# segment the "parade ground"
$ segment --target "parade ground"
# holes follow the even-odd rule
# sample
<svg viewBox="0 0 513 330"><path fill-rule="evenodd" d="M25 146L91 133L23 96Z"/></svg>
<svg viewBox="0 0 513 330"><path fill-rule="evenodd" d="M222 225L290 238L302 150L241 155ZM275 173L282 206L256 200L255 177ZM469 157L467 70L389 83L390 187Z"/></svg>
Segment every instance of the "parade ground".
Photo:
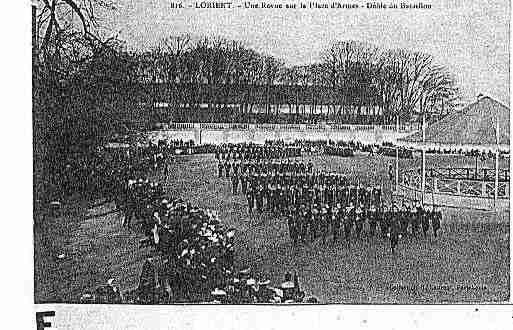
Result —
<svg viewBox="0 0 513 330"><path fill-rule="evenodd" d="M390 252L389 242L380 238L353 240L350 250L343 242L322 244L322 240L294 247L289 238L286 221L265 213L248 216L246 199L242 194L232 195L230 182L225 178L218 178L216 160L212 154L175 157L172 161L171 171L165 179L162 174L155 174L164 182L171 197L179 197L193 205L218 211L221 219L226 226L236 228L236 268L250 267L258 278L268 278L273 283L280 283L287 271L298 273L301 287L307 297L314 296L322 303L428 303L451 302L495 302L509 300L509 267L509 212L500 213L470 210L444 209L441 232L438 238L433 238L431 230L428 237L406 237L401 240L395 255ZM141 233L121 227L120 213L113 212L113 204L86 205L83 201L75 199L65 204L61 216L45 218L34 227L35 263L35 303L78 302L82 293L104 283L112 277L121 291L136 287L144 258L150 253L137 247ZM358 177L361 183L367 185L382 185L385 198L389 204L393 185L388 176L388 166L395 163L393 158L375 155L358 154L351 158L321 155L303 156L302 161L312 160L315 169L331 170L347 174L352 182ZM430 156L426 159L428 167L451 167L474 166L475 159L468 157ZM400 160L400 167L406 169L420 166L420 159ZM489 159L478 166L493 168L493 160Z"/></svg>

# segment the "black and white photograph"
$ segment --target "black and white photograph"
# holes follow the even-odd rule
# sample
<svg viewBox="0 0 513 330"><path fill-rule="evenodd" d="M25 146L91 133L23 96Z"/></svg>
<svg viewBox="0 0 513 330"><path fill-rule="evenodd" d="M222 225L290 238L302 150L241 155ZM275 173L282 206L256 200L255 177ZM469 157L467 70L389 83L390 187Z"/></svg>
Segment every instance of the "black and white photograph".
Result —
<svg viewBox="0 0 513 330"><path fill-rule="evenodd" d="M34 0L30 2L32 27L33 300L34 304L113 305L121 309L136 305L290 305L311 308L326 305L390 305L501 304L510 302L510 1L298 1L88 0Z"/></svg>

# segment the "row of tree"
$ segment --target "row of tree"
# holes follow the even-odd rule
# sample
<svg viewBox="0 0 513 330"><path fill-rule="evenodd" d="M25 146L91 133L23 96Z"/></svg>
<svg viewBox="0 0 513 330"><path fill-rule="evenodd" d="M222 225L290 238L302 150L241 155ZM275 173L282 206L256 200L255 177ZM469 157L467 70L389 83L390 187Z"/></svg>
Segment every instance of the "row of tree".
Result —
<svg viewBox="0 0 513 330"><path fill-rule="evenodd" d="M320 54L321 61L307 65L287 66L284 61L258 52L237 41L205 37L194 41L188 34L165 38L157 47L137 55L139 82L154 87L149 94L154 104L167 103L166 115L174 115L174 120L189 121L191 114L203 111L196 119L202 121L245 121L257 114L271 120L279 120L280 114L286 111L295 122L319 114L322 119L348 123L394 123L398 115L402 121L415 120L418 113L435 113L443 115L451 111L459 101L457 84L453 75L444 67L435 63L431 55L407 50L383 50L370 44L356 41L343 41L334 43Z"/></svg>

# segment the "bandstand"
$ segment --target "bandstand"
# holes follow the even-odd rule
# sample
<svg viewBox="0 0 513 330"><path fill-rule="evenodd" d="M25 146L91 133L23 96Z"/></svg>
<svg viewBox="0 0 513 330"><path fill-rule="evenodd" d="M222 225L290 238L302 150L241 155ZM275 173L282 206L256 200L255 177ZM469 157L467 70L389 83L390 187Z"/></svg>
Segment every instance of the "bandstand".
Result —
<svg viewBox="0 0 513 330"><path fill-rule="evenodd" d="M406 199L421 201L425 204L464 208L491 210L509 209L510 193L510 177L509 168L500 168L499 159L505 158L509 161L509 108L489 97L481 97L477 101L433 124L410 136L398 140L398 145L421 151L422 155L422 164L420 168L414 168L398 170L399 174L396 181L396 195ZM476 158L476 167L440 168L426 168L426 153L459 154L457 155L473 153ZM493 155L495 159L494 168L477 168L477 154Z"/></svg>

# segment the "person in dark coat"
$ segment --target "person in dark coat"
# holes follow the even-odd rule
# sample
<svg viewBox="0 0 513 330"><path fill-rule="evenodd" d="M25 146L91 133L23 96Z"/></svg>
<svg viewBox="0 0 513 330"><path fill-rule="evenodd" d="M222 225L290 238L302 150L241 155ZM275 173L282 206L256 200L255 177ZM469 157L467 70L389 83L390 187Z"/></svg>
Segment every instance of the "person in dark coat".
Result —
<svg viewBox="0 0 513 330"><path fill-rule="evenodd" d="M358 239L359 237L360 239L362 231L364 222L365 220L363 216L363 211L361 207L362 206L358 206L355 212L356 212L355 215L356 233Z"/></svg>
<svg viewBox="0 0 513 330"><path fill-rule="evenodd" d="M224 163L223 165L222 161L219 161L218 164L218 177L221 178L223 173Z"/></svg>
<svg viewBox="0 0 513 330"><path fill-rule="evenodd" d="M421 221L422 229L424 237L426 237L429 230L430 224L429 219L430 221L431 213L431 212L429 208L427 208L422 212Z"/></svg>
<svg viewBox="0 0 513 330"><path fill-rule="evenodd" d="M255 198L253 188L250 186L249 186L246 192L246 197L248 201L248 213L251 214L252 214L254 206Z"/></svg>
<svg viewBox="0 0 513 330"><path fill-rule="evenodd" d="M225 177L228 178L230 177L231 165L232 164L228 161L226 161L224 165L225 169Z"/></svg>
<svg viewBox="0 0 513 330"><path fill-rule="evenodd" d="M239 176L235 171L232 176L232 191L233 195L234 195L238 194Z"/></svg>
<svg viewBox="0 0 513 330"><path fill-rule="evenodd" d="M395 254L395 250L398 244L399 240L402 236L400 232L399 224L397 220L392 220L389 236L390 240L390 244L392 253Z"/></svg>
<svg viewBox="0 0 513 330"><path fill-rule="evenodd" d="M440 210L435 208L432 215L431 219L432 221L432 225L433 231L435 238L437 237L437 233L441 226L442 214Z"/></svg>

